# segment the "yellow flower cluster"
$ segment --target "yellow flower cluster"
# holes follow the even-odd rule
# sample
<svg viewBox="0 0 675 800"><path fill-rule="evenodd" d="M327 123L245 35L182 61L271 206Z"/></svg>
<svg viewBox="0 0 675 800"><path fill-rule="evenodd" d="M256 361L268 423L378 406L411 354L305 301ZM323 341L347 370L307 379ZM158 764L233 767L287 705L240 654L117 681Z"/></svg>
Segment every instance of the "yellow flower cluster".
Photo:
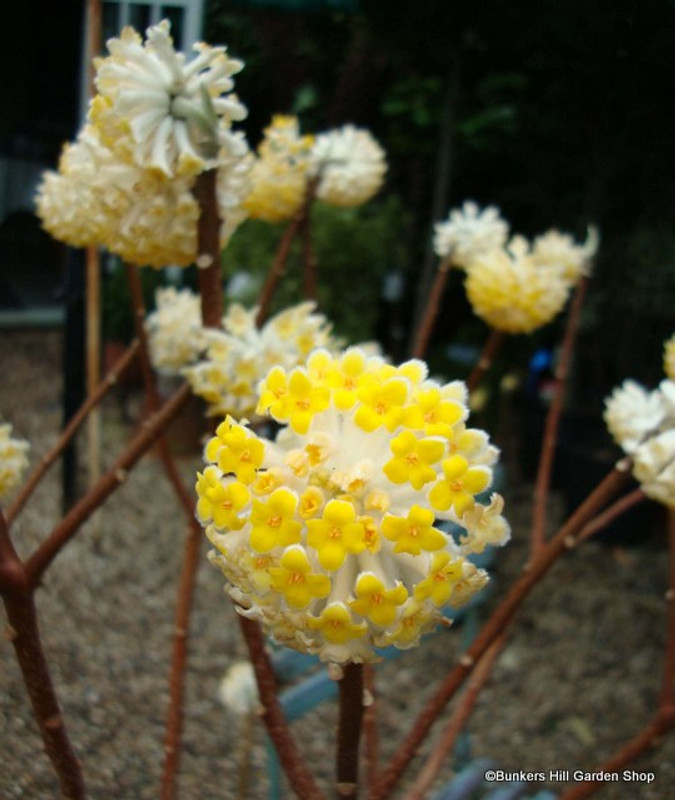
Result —
<svg viewBox="0 0 675 800"><path fill-rule="evenodd" d="M174 52L167 21L148 29L145 45L133 29L126 28L121 38L108 41L110 56L96 61L98 93L90 103L89 120L74 143L64 146L57 172L46 172L36 197L37 212L45 228L56 238L73 246L103 246L126 261L143 266L189 265L196 260L198 205L192 193L197 175L207 168L217 169L217 200L222 223L220 236L223 247L246 214L241 203L249 190L249 175L252 164L243 135L231 131L231 121L244 117L245 110L232 95L222 96L232 88L231 76L242 64L226 58L224 49L196 45L198 56L187 65L183 54Z"/></svg>
<svg viewBox="0 0 675 800"><path fill-rule="evenodd" d="M300 136L298 118L291 116L276 115L265 130L251 174L252 189L245 202L244 206L250 217L274 223L290 219L300 208L306 196L308 160L313 142L313 136Z"/></svg>
<svg viewBox="0 0 675 800"><path fill-rule="evenodd" d="M467 426L466 387L458 381L442 385L428 379L426 365L416 359L396 367L355 347L336 356L323 349L312 351L305 365L288 370L274 366L261 384L258 411L285 425L272 442L227 416L205 448L206 469L197 477L198 515L215 549L209 557L223 570L240 613L260 620L269 634L283 644L337 663L377 660L377 648L415 646L422 635L443 620L442 606L462 606L489 578L467 556L508 540L509 528L502 515L503 501L497 494L486 507L476 497L489 488L497 452L484 432Z"/></svg>
<svg viewBox="0 0 675 800"><path fill-rule="evenodd" d="M493 328L510 333L529 333L548 323L562 310L575 283L589 267L591 257L597 246L597 236L589 234L589 239L584 246L575 245L571 237L552 231L530 243L521 236L513 237L505 247L485 251L466 264L466 293L475 313Z"/></svg>
<svg viewBox="0 0 675 800"><path fill-rule="evenodd" d="M184 369L183 373L191 385L193 392L207 401L209 416L231 414L237 418L248 417L255 414L258 401L257 386L274 364L290 369L304 361L310 351L317 347L338 348L339 342L331 335L331 327L324 315L316 313L314 302L304 302L284 310L271 318L259 329L255 322L257 308L248 311L238 304L231 304L223 320L223 331L210 329L203 332L201 340L204 351L200 360Z"/></svg>
<svg viewBox="0 0 675 800"><path fill-rule="evenodd" d="M12 427L9 423L0 424L0 498L3 498L20 483L23 474L28 465L28 455L29 445L27 441L11 438Z"/></svg>

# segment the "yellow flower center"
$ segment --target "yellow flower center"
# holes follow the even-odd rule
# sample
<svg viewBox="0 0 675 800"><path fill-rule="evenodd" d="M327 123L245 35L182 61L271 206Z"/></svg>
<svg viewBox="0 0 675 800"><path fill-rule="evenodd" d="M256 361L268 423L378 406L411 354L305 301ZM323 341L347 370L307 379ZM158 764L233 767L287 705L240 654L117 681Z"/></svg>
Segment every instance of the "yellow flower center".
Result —
<svg viewBox="0 0 675 800"><path fill-rule="evenodd" d="M342 534L342 532L340 528L336 526L333 526L330 530L328 536L328 538L333 539L340 539Z"/></svg>
<svg viewBox="0 0 675 800"><path fill-rule="evenodd" d="M304 577L303 573L299 572L294 572L289 575L288 582L289 585L298 584L304 582Z"/></svg>
<svg viewBox="0 0 675 800"><path fill-rule="evenodd" d="M412 539L417 538L419 535L419 531L418 527L414 526L410 526L409 529L409 534Z"/></svg>
<svg viewBox="0 0 675 800"><path fill-rule="evenodd" d="M269 527L274 528L278 528L281 524L282 520L281 516L276 515L269 518L267 523Z"/></svg>
<svg viewBox="0 0 675 800"><path fill-rule="evenodd" d="M453 492L461 492L463 489L463 483L460 479L453 481L450 485L451 488Z"/></svg>
<svg viewBox="0 0 675 800"><path fill-rule="evenodd" d="M252 461L252 457L250 451L247 449L243 451L242 452L240 456L240 461L245 462L243 463L248 463Z"/></svg>
<svg viewBox="0 0 675 800"><path fill-rule="evenodd" d="M419 463L419 456L415 453L408 453L405 457L405 461L410 465L415 465Z"/></svg>

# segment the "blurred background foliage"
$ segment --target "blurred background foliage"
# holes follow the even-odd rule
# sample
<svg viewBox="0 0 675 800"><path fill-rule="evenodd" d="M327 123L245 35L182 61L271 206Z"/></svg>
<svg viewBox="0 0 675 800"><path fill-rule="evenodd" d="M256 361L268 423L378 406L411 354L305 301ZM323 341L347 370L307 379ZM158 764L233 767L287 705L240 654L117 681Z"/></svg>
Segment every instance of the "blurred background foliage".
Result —
<svg viewBox="0 0 675 800"><path fill-rule="evenodd" d="M432 224L466 199L499 206L516 231L533 236L554 226L584 239L588 223L598 225L603 241L584 318L576 381L579 401L598 405L610 388L629 374L652 384L661 378L661 342L675 330L675 233L672 226L674 121L669 112L675 86L675 5L671 0L527 1L479 0L470 4L431 0L390 4L373 0L209 0L204 38L211 43L226 42L231 52L244 59L246 67L237 79L237 90L251 110L245 127L254 146L274 112L298 113L304 131L314 132L347 122L368 127L387 150L390 168L382 197L355 213L316 208L314 233L322 278L322 303L341 333L358 340L380 335L394 355L403 357L413 321L419 316L434 265L430 247ZM439 371L453 368L446 346L451 339L479 344L486 332L466 308L459 275L452 275L430 354ZM260 269L280 232L248 223L235 236L225 256L232 268ZM388 272L404 283L399 300L383 299L383 279ZM559 324L541 333L534 344L555 343ZM285 300L300 286L290 268Z"/></svg>

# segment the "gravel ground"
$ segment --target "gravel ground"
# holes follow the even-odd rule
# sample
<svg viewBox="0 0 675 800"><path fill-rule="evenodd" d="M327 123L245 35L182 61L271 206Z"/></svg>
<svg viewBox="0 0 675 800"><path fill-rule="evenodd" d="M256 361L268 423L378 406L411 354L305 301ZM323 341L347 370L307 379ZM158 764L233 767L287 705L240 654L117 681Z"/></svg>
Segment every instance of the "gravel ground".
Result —
<svg viewBox="0 0 675 800"><path fill-rule="evenodd" d="M90 796L95 799L148 800L158 797L174 597L186 525L152 454L137 466L131 479L89 521L48 572L37 599L44 644L72 739L84 765ZM658 697L664 643L667 560L663 538L655 532L638 546L619 548L591 542L560 561L526 603L469 727L472 755L490 756L506 771L591 770L648 722ZM216 686L228 665L245 654L234 615L224 598L220 573L205 563L199 574L191 646L179 797L185 800L236 798L236 775L242 725L219 705ZM61 411L61 341L58 332L3 332L3 380L0 384L0 412L31 445L34 464L57 436ZM0 798L54 798L59 792L40 743L9 642L0 644ZM422 702L459 653L462 628L430 637L423 646L377 668L378 711L383 759L393 750ZM655 773L653 782L607 783L597 795L608 800L668 800L675 785L675 735L633 765L636 770ZM496 603L523 564L531 486L513 478L505 491L508 515L514 527L514 541L502 552L495 570L494 592L484 611ZM13 527L13 537L22 555L46 535L60 516L60 467L56 465ZM322 786L330 793L335 707L329 702L291 726ZM104 462L108 463L132 432L115 397L107 399L102 412ZM251 754L250 798L266 798L267 784L263 731L257 724ZM179 458L180 469L191 484L200 454L187 452ZM545 781L534 786L559 790L557 782ZM450 760L437 785L453 774Z"/></svg>

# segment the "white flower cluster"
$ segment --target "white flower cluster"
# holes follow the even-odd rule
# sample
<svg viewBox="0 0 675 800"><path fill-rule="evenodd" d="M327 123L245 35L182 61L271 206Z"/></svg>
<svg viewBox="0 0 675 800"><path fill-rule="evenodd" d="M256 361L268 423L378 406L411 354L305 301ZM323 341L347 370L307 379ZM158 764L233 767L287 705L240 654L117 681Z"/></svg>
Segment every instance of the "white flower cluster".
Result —
<svg viewBox="0 0 675 800"><path fill-rule="evenodd" d="M231 123L246 112L233 95L222 96L232 88L231 76L242 64L227 58L224 49L196 45L199 55L186 65L184 55L173 50L167 21L148 29L146 45L130 27L108 43L111 55L97 61L99 94L90 102L89 121L72 144L65 145L57 172L46 172L35 199L43 226L56 238L74 246L103 246L128 262L143 266L189 265L196 260L198 207L193 191L197 175L210 167L217 169L217 201L221 224L220 238L222 247L246 215L242 202L250 190L249 178L252 162L244 136L231 130Z"/></svg>
<svg viewBox="0 0 675 800"><path fill-rule="evenodd" d="M157 289L155 296L156 309L146 318L146 329L148 336L151 360L153 365L159 372L170 375L178 375L183 367L198 360L206 347L205 332L201 319L201 306L199 296L191 291L168 287Z"/></svg>
<svg viewBox="0 0 675 800"><path fill-rule="evenodd" d="M626 380L606 401L604 419L613 438L634 461L633 474L647 496L670 507L675 507L675 381L666 378L654 391L649 391L634 381Z"/></svg>
<svg viewBox="0 0 675 800"><path fill-rule="evenodd" d="M325 316L316 312L314 302L304 302L282 311L272 317L259 329L255 322L258 308L247 310L237 304L231 304L223 320L223 330L208 329L204 333L205 350L200 360L184 369L183 373L191 385L193 392L206 401L208 415L222 415L231 414L238 419L254 415L257 403L257 386L272 367L279 366L289 369L304 361L310 351L318 347L337 349L341 343L331 334L331 326Z"/></svg>
<svg viewBox="0 0 675 800"><path fill-rule="evenodd" d="M169 177L176 175L194 175L216 165L219 154L242 156L248 151L243 138L232 133L232 122L244 120L248 112L232 92L234 85L232 77L244 67L243 62L229 58L225 47L212 47L202 43L194 44L197 57L188 62L184 54L174 49L168 20L147 29L145 43L133 28L127 26L119 37L107 41L109 56L95 60L98 96L92 110L106 145L116 152L130 149L134 163L143 168L156 168Z"/></svg>
<svg viewBox="0 0 675 800"><path fill-rule="evenodd" d="M368 131L351 125L344 126L318 135L310 154L309 175L318 178L316 193L319 199L331 205L343 207L357 206L371 199L381 188L387 168L384 150Z"/></svg>
<svg viewBox="0 0 675 800"><path fill-rule="evenodd" d="M436 254L447 263L461 268L466 272L465 284L468 298L476 314L495 329L511 333L530 333L550 321L562 310L573 287L590 269L591 261L598 247L598 232L591 227L585 244L576 244L571 236L551 230L530 242L519 234L508 239L509 227L496 207L490 206L482 210L474 202L466 201L462 208L451 211L448 220L435 226L434 247Z"/></svg>
<svg viewBox="0 0 675 800"><path fill-rule="evenodd" d="M4 423L0 425L0 498L5 498L20 482L29 462L27 454L31 446L24 440L12 438L12 425Z"/></svg>
<svg viewBox="0 0 675 800"><path fill-rule="evenodd" d="M226 417L205 449L206 469L197 479L198 515L215 550L209 558L223 570L240 613L258 620L279 643L336 663L378 660L377 649L391 645L404 649L418 645L421 636L443 620L442 607L464 605L489 579L468 557L490 545L503 545L509 538L509 527L502 515L503 501L496 493L485 506L476 497L489 487L498 453L484 431L468 427L467 391L460 381L441 385L428 379L426 365L417 360L395 367L354 347L336 357L321 349L313 351L305 365L288 371L275 366L261 384L258 413L268 413L284 426L273 442ZM436 528L436 519L454 523L456 534Z"/></svg>
<svg viewBox="0 0 675 800"><path fill-rule="evenodd" d="M505 246L509 232L509 225L500 215L499 209L493 205L482 209L473 201L465 201L461 208L451 210L446 221L434 224L433 249L440 259L448 259L455 266L464 268L479 256Z"/></svg>

